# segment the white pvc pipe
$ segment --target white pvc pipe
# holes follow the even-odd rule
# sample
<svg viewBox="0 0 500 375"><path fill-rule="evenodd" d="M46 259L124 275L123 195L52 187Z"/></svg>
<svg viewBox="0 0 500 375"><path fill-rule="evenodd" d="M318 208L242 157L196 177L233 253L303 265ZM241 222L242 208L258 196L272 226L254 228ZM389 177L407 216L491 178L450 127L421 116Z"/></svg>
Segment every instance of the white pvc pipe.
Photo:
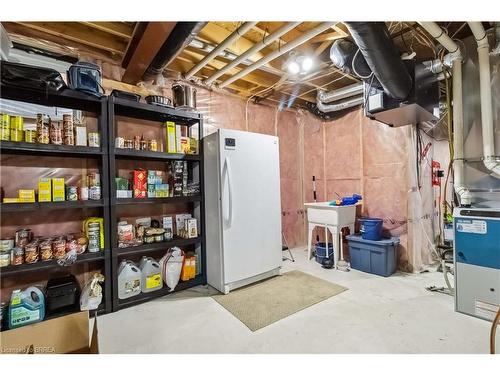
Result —
<svg viewBox="0 0 500 375"><path fill-rule="evenodd" d="M241 55L228 64L211 76L203 82L209 85L224 74L233 68L237 66L248 58L252 56L256 53L288 32L300 24L300 22L289 22L284 25L274 32L266 37L260 42L256 44Z"/></svg>
<svg viewBox="0 0 500 375"><path fill-rule="evenodd" d="M478 46L477 50L478 54L479 68L481 111L482 132L483 144L483 162L486 168L500 178L500 163L496 161L495 156L494 131L493 120L491 85L489 54L489 45L487 35L485 30L480 22L468 22L470 28L477 42Z"/></svg>
<svg viewBox="0 0 500 375"><path fill-rule="evenodd" d="M228 46L232 44L241 37L254 26L258 23L256 22L246 22L232 33L214 49L184 75L184 79L189 79L201 69L216 57Z"/></svg>
<svg viewBox="0 0 500 375"><path fill-rule="evenodd" d="M470 205L472 197L470 192L464 183L464 168L463 153L464 141L463 137L464 133L463 114L462 72L462 57L460 49L456 43L434 22L420 22L420 25L428 32L445 48L451 53L453 94L453 118L454 130L453 134L454 156L454 189L459 198L461 205Z"/></svg>
<svg viewBox="0 0 500 375"><path fill-rule="evenodd" d="M237 73L230 78L220 84L219 87L222 88L232 83L264 65L282 55L311 39L315 36L321 33L336 24L336 22L324 22L295 39L286 44L281 48L269 54L257 61L253 64L242 70Z"/></svg>
<svg viewBox="0 0 500 375"><path fill-rule="evenodd" d="M349 97L357 95L363 93L364 89L364 84L354 84L347 86L340 89L334 90L327 92L319 89L317 96L317 100L323 103L328 103Z"/></svg>
<svg viewBox="0 0 500 375"><path fill-rule="evenodd" d="M364 100L363 96L358 96L341 102L337 102L333 104L325 104L322 102L318 100L316 104L318 109L322 112L326 113L330 112L334 112L338 111L358 105L363 104Z"/></svg>

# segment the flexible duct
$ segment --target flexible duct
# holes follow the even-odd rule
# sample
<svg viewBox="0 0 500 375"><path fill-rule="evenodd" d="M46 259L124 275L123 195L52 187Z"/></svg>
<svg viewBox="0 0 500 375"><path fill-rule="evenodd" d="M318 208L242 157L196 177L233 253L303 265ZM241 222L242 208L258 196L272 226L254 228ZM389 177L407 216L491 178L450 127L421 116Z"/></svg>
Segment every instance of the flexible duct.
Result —
<svg viewBox="0 0 500 375"><path fill-rule="evenodd" d="M435 22L420 22L421 26L444 47L451 53L452 74L453 96L453 119L454 129L453 134L454 156L454 189L460 201L460 204L464 206L470 205L472 197L470 191L464 184L464 154L463 150L464 146L463 99L462 86L462 55L459 47Z"/></svg>
<svg viewBox="0 0 500 375"><path fill-rule="evenodd" d="M496 161L495 151L493 117L492 105L491 82L489 55L489 47L488 38L485 30L480 22L468 22L470 28L477 42L478 46L477 50L478 54L480 86L481 114L482 128L483 150L483 162L486 168L493 173L496 177L500 178L500 163Z"/></svg>
<svg viewBox="0 0 500 375"><path fill-rule="evenodd" d="M167 39L160 48L144 75L144 79L148 79L153 78L159 74L161 74L166 66L172 61L183 51L206 24L206 22L178 22Z"/></svg>
<svg viewBox="0 0 500 375"><path fill-rule="evenodd" d="M388 95L397 100L404 100L409 94L412 88L412 79L400 57L384 22L345 22L355 42L359 48L368 65Z"/></svg>
<svg viewBox="0 0 500 375"><path fill-rule="evenodd" d="M333 90L328 92L322 90L318 90L317 98L317 102L328 103L346 98L360 94L362 94L364 89L364 84L354 84L342 88L337 90Z"/></svg>

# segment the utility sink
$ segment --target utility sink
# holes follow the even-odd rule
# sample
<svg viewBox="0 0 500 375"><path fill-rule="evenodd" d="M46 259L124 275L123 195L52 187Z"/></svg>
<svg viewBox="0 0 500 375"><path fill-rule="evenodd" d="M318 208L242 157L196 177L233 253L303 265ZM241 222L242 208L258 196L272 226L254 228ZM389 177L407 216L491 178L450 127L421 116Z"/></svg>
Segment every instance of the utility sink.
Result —
<svg viewBox="0 0 500 375"><path fill-rule="evenodd" d="M356 211L356 206L361 205L361 203L357 203L356 205L336 206L330 206L328 202L315 202L304 204L307 209L307 214L308 222L324 225L329 225L341 227L352 225L355 221Z"/></svg>

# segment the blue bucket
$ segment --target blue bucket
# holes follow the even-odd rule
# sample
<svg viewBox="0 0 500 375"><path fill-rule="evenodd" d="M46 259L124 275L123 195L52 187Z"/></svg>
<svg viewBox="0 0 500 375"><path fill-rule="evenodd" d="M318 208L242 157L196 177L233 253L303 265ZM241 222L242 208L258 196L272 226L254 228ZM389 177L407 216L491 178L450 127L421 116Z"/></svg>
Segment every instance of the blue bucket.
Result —
<svg viewBox="0 0 500 375"><path fill-rule="evenodd" d="M329 258L333 258L333 245L332 243L328 243L328 252L326 248L326 244L322 242L318 242L315 246L315 255L316 261L320 264L322 264L323 260Z"/></svg>
<svg viewBox="0 0 500 375"><path fill-rule="evenodd" d="M363 239L368 240L378 241L382 239L382 230L383 220L378 218L364 218L359 220L361 224L361 233Z"/></svg>

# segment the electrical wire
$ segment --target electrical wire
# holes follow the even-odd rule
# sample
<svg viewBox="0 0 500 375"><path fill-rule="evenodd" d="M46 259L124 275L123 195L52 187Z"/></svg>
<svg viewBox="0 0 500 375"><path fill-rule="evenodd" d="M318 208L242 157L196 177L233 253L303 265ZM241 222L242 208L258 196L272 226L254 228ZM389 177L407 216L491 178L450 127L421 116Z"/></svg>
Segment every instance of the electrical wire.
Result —
<svg viewBox="0 0 500 375"><path fill-rule="evenodd" d="M374 75L374 74L373 70L370 75L366 76L362 76L356 69L355 64L356 57L357 57L360 51L359 47L355 54L352 60L351 65L352 68L354 72L359 78L364 79L368 79Z"/></svg>

